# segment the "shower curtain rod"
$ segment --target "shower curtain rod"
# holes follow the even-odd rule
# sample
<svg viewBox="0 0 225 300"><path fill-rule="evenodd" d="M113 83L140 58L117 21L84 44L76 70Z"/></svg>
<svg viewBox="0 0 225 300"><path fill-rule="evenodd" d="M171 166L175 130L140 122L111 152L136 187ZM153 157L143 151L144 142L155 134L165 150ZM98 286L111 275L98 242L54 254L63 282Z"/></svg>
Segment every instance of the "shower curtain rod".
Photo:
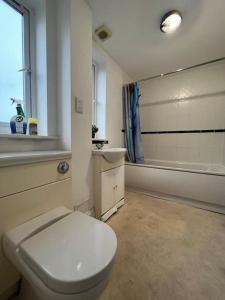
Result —
<svg viewBox="0 0 225 300"><path fill-rule="evenodd" d="M153 79L160 78L170 75L180 72L181 72L192 69L206 65L207 65L217 62L225 60L225 57L224 57L217 59L213 60L198 64L188 67L174 71L163 74L161 74L149 77L139 80L138 79L139 84L141 82L147 81Z"/></svg>

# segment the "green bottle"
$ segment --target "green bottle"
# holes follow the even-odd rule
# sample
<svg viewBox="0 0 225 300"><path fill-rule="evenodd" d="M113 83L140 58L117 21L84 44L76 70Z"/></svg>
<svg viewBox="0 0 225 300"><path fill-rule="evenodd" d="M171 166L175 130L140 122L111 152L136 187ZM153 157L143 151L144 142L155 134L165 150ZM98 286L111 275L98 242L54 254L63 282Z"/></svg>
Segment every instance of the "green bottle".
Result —
<svg viewBox="0 0 225 300"><path fill-rule="evenodd" d="M16 100L18 99L11 98L12 104L16 103L17 105L16 107L17 115L13 116L10 121L10 126L12 135L13 134L26 134L27 128L27 123L25 119L25 115L22 107L21 100Z"/></svg>

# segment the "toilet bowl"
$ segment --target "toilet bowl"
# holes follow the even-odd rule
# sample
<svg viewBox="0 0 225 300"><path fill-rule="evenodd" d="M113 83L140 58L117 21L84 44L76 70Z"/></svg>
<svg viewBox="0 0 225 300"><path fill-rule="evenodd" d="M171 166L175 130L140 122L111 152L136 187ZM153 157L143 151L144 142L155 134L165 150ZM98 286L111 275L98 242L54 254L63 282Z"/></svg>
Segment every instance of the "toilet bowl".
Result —
<svg viewBox="0 0 225 300"><path fill-rule="evenodd" d="M59 207L15 228L4 234L3 239L3 248L5 254L23 276L20 300L26 300L30 299L35 300L86 300L97 299L105 287L109 279L113 264L117 246L117 241L116 236L112 229L106 224L79 212L74 212L64 207Z"/></svg>

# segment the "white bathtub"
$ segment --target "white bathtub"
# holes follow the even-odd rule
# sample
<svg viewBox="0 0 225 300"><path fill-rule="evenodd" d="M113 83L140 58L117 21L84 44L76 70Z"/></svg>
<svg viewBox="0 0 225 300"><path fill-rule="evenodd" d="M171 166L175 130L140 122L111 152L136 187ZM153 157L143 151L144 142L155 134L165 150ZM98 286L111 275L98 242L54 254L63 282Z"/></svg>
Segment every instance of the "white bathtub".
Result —
<svg viewBox="0 0 225 300"><path fill-rule="evenodd" d="M187 202L195 206L225 214L225 166L219 165L214 165L191 163L164 161L155 161L146 161L145 164L136 164L126 163L126 185L128 189L140 191L150 195L170 200L183 201Z"/></svg>

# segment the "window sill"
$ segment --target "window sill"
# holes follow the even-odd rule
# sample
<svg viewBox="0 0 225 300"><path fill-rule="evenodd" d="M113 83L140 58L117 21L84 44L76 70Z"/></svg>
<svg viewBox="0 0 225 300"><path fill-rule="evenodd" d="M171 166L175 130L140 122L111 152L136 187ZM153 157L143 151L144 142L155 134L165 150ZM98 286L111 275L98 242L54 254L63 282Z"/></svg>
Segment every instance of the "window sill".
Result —
<svg viewBox="0 0 225 300"><path fill-rule="evenodd" d="M66 159L70 159L72 155L70 151L48 150L50 151L40 151L20 152L4 153L0 153L0 167L4 167L16 165L20 165L34 163L53 160L62 159L62 160Z"/></svg>
<svg viewBox="0 0 225 300"><path fill-rule="evenodd" d="M0 134L0 139L10 139L27 140L56 140L59 138L56 136L48 136L32 135L15 134Z"/></svg>

